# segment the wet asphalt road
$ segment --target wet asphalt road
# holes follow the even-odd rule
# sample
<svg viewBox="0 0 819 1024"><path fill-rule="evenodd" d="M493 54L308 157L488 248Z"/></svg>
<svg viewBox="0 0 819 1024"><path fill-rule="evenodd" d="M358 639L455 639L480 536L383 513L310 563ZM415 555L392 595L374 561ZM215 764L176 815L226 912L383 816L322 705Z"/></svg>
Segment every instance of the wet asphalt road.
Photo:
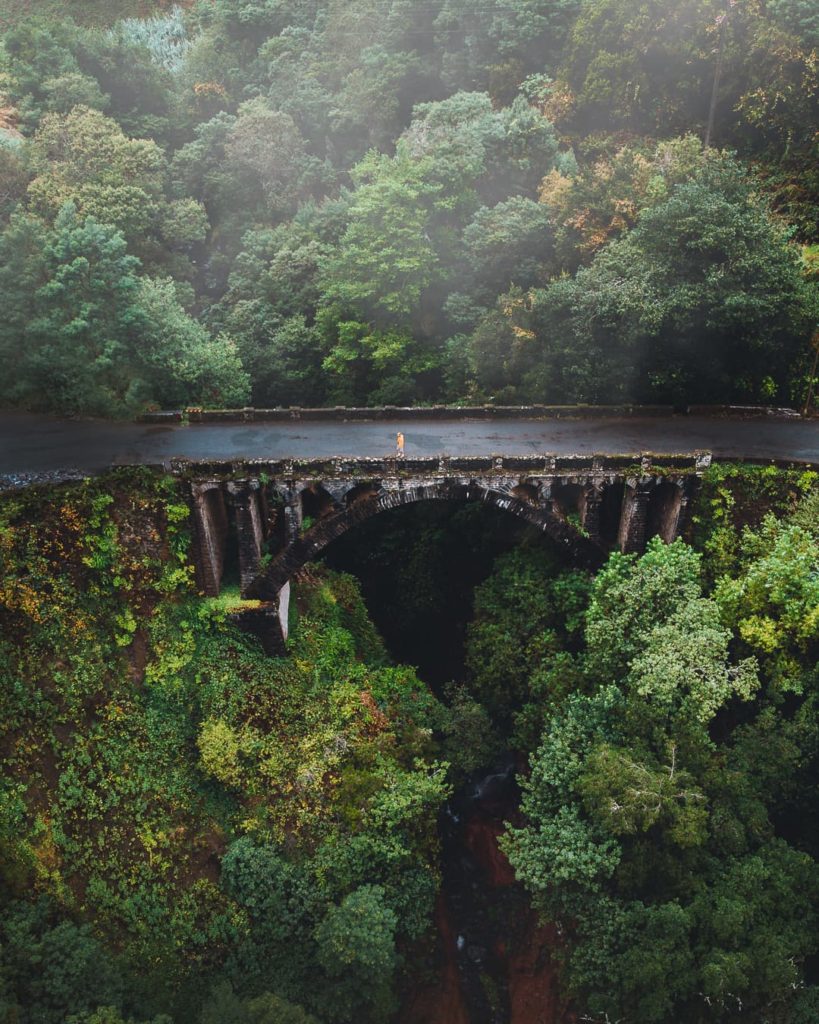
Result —
<svg viewBox="0 0 819 1024"><path fill-rule="evenodd" d="M200 460L348 456L381 456L394 453L396 431L404 432L406 456L553 453L637 454L646 451L667 455L707 448L718 458L789 459L819 463L819 421L783 420L770 418L724 419L685 416L583 419L350 421L346 422L300 420L282 423L163 425L64 420L34 414L0 412L0 471L1 475L38 474L67 470L95 473L114 465L166 462L174 456Z"/></svg>

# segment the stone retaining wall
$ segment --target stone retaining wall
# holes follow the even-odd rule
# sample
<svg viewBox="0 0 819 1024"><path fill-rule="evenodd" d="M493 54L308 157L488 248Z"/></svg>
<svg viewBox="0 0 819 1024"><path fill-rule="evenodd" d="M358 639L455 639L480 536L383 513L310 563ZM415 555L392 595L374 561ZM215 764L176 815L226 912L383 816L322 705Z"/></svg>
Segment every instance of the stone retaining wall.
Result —
<svg viewBox="0 0 819 1024"><path fill-rule="evenodd" d="M262 409L190 409L151 412L138 417L138 423L176 423L186 421L192 423L276 422L299 420L334 421L501 419L598 419L602 418L692 416L721 417L758 417L799 418L799 412L787 408L718 405L697 405L689 406L616 404L607 405L447 406L443 405L403 407L391 406L374 407L284 408Z"/></svg>

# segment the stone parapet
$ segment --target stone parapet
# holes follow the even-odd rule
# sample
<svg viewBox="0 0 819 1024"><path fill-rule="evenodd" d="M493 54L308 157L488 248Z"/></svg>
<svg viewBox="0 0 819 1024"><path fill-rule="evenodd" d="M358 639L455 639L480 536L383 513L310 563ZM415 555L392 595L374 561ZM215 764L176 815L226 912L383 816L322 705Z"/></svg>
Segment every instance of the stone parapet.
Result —
<svg viewBox="0 0 819 1024"><path fill-rule="evenodd" d="M552 454L513 455L493 454L482 456L355 457L351 456L260 460L246 459L207 461L172 459L170 470L177 475L220 477L226 480L255 478L286 479L371 478L423 476L442 477L457 475L506 475L510 473L537 475L608 475L634 471L642 473L700 472L710 464L710 454L699 451L666 455L642 452L618 454L601 453L556 455Z"/></svg>
<svg viewBox="0 0 819 1024"><path fill-rule="evenodd" d="M607 405L548 405L542 404L510 406L483 405L465 406L440 405L424 406L335 407L305 408L300 407L223 409L204 409L196 408L150 412L137 417L140 423L200 423L287 422L295 420L334 421L382 421L492 419L591 419L632 417L659 418L678 416L750 418L754 417L799 418L800 414L795 409L776 407L727 405L691 405L682 407L662 404L648 405L623 403Z"/></svg>

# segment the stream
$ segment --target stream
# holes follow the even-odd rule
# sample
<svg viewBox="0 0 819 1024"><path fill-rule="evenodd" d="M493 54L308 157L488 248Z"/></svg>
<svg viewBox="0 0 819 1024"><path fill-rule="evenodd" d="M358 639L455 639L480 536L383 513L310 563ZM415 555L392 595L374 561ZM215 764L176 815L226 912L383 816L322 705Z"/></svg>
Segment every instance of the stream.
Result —
<svg viewBox="0 0 819 1024"><path fill-rule="evenodd" d="M558 941L554 928L539 925L524 889L515 880L512 868L497 844L506 820L516 820L519 797L514 757L508 756L461 787L445 805L440 818L442 884L435 915L437 937L430 965L433 981L418 986L407 999L398 1018L399 1024L567 1024L575 1018L567 1013L560 992L553 953Z"/></svg>

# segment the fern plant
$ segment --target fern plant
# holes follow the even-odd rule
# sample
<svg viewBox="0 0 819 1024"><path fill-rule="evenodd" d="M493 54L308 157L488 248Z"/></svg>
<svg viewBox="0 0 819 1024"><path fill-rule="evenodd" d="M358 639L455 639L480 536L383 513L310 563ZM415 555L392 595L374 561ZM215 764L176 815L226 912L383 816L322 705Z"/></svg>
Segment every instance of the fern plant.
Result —
<svg viewBox="0 0 819 1024"><path fill-rule="evenodd" d="M176 5L166 13L142 19L138 18L122 19L112 31L113 35L128 44L145 47L149 52L154 62L174 73L178 72L192 43L188 35L182 8Z"/></svg>

